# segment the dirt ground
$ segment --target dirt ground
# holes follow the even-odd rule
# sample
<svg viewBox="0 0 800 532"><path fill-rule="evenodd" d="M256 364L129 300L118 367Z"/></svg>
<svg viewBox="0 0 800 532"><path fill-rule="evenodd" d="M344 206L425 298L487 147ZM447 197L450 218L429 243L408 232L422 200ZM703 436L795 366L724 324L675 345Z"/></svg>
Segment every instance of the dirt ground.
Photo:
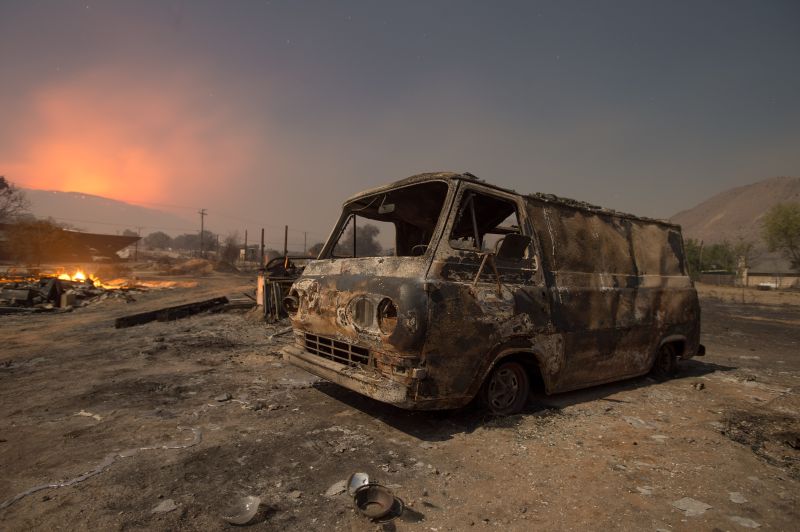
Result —
<svg viewBox="0 0 800 532"><path fill-rule="evenodd" d="M121 315L253 289L250 277L215 274L197 279L197 287L153 290L137 295L134 304L112 298L69 313L0 317L0 529L209 530L233 528L219 518L238 497L257 494L264 501L252 529L372 531L379 527L354 512L347 494L325 494L331 486L359 470L393 489L409 508L402 517L383 527L390 530L738 530L749 528L795 531L800 520L800 400L800 302L792 298L769 300L730 297L701 288L706 357L684 363L679 378L663 383L643 378L552 397L534 397L523 415L493 419L475 408L439 413L411 413L377 403L286 365L275 353L281 344L267 337L274 330L246 313L206 314L178 321L115 330L112 320ZM69 486L45 488L8 504L15 496L38 485L67 482Z"/></svg>

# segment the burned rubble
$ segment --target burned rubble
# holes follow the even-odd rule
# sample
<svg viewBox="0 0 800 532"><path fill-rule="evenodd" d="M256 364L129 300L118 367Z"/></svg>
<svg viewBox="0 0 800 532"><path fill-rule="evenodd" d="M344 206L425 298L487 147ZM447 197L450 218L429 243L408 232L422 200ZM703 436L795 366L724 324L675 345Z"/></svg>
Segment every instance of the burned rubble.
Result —
<svg viewBox="0 0 800 532"><path fill-rule="evenodd" d="M13 273L0 274L0 314L7 314L31 312L41 312L59 310L63 311L85 306L110 298L131 302L135 301L134 294L145 291L147 288L134 284L108 287L92 277L48 274L33 275L27 272L25 274Z"/></svg>
<svg viewBox="0 0 800 532"><path fill-rule="evenodd" d="M269 261L259 272L257 281L256 298L257 304L263 308L265 318L270 324L289 317L284 303L285 298L289 297L291 288L295 281L302 275L309 258L301 256L290 256L286 251L284 257L277 257Z"/></svg>

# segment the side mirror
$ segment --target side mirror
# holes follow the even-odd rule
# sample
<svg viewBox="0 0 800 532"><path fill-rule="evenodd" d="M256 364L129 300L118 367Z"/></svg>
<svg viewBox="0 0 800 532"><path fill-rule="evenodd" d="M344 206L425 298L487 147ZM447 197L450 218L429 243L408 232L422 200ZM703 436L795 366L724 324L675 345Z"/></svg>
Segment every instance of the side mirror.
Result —
<svg viewBox="0 0 800 532"><path fill-rule="evenodd" d="M500 246L496 254L497 259L504 260L519 260L524 258L525 254L531 243L531 237L529 236L516 233L512 233L505 236L500 243Z"/></svg>

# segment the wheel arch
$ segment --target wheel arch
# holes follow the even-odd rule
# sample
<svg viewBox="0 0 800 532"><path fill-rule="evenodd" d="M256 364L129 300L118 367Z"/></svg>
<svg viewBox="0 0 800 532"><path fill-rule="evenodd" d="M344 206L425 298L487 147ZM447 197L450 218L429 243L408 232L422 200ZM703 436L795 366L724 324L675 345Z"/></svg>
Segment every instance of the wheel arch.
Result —
<svg viewBox="0 0 800 532"><path fill-rule="evenodd" d="M675 353L678 358L683 358L687 347L688 338L682 334L671 334L662 338L657 347L655 356L653 357L655 362L657 354L664 345L669 344L675 346L676 351Z"/></svg>
<svg viewBox="0 0 800 532"><path fill-rule="evenodd" d="M525 369L530 381L532 389L538 388L546 393L550 393L551 388L550 383L545 374L541 370L544 353L536 347L504 346L495 350L492 356L486 357L489 361L478 374L470 390L470 396L474 398L477 396L481 388L492 371L502 362L513 361L520 363Z"/></svg>

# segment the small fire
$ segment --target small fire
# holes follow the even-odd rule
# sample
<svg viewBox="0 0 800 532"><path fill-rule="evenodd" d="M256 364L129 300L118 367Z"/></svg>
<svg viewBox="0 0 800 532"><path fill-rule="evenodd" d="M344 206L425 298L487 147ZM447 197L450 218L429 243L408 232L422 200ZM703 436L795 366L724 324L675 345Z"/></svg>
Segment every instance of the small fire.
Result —
<svg viewBox="0 0 800 532"><path fill-rule="evenodd" d="M66 273L62 273L58 275L58 279L67 281L80 282L86 282L88 279L95 287L110 288L116 288L116 287L104 285L102 281L97 277L93 273L88 275L83 271L79 269L72 275Z"/></svg>

